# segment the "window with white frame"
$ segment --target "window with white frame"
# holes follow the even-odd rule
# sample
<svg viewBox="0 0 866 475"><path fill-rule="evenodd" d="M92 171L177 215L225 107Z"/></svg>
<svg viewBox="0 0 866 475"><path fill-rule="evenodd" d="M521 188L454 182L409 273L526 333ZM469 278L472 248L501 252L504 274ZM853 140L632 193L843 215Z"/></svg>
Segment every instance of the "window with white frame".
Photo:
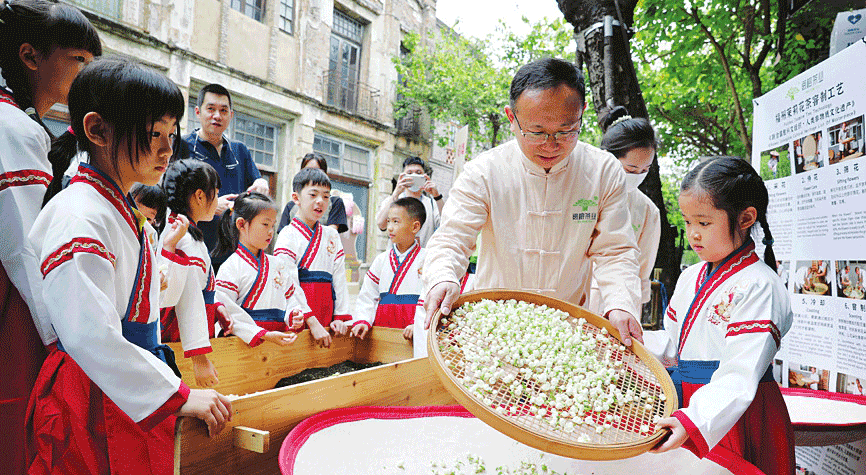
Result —
<svg viewBox="0 0 866 475"><path fill-rule="evenodd" d="M295 0L280 0L278 25L281 30L289 34L293 34L293 22L294 6Z"/></svg>
<svg viewBox="0 0 866 475"><path fill-rule="evenodd" d="M255 163L259 166L272 169L276 167L275 158L277 147L277 138L279 126L275 124L259 120L249 116L236 114L232 124L233 132L232 136L234 140L245 144L249 150Z"/></svg>
<svg viewBox="0 0 866 475"><path fill-rule="evenodd" d="M371 155L370 151L361 147L330 137L316 133L314 137L313 150L325 156L327 161L329 170L342 175L367 180L371 180L371 170L370 163Z"/></svg>
<svg viewBox="0 0 866 475"><path fill-rule="evenodd" d="M247 16L256 20L262 22L264 18L264 0L231 0L231 8L242 13Z"/></svg>

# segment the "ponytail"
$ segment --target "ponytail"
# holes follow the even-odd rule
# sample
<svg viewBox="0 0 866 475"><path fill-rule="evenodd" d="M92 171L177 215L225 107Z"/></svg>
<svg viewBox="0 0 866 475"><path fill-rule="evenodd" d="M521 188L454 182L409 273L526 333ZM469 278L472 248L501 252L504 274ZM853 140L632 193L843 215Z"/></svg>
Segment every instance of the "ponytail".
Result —
<svg viewBox="0 0 866 475"><path fill-rule="evenodd" d="M236 220L233 216L233 208L228 208L222 215L219 220L217 243L211 253L211 258L215 257L225 255L235 250L238 246L239 242L238 231L235 222Z"/></svg>
<svg viewBox="0 0 866 475"><path fill-rule="evenodd" d="M69 167L73 157L78 153L77 138L71 130L69 130L53 140L51 148L47 156L52 167L52 179L45 194L42 205L43 208L62 188L62 183L65 172Z"/></svg>
<svg viewBox="0 0 866 475"><path fill-rule="evenodd" d="M239 246L239 233L236 224L237 218L243 218L246 222L250 222L265 209L270 209L277 210L276 205L271 198L266 195L256 192L247 192L240 193L234 201L232 208L227 209L220 218L219 223L218 241L211 253L212 257L222 256L234 251Z"/></svg>
<svg viewBox="0 0 866 475"><path fill-rule="evenodd" d="M767 220L766 215L765 215L758 218L764 234L762 242L765 246L764 255L764 260L767 265L775 271L778 271L774 252L772 247L774 242Z"/></svg>
<svg viewBox="0 0 866 475"><path fill-rule="evenodd" d="M173 212L190 217L189 200L196 191L203 190L209 199L217 199L217 191L221 186L221 181L215 169L208 163L195 159L183 159L171 162L163 177L160 185L165 193L167 206ZM199 242L203 241L203 235L196 222L191 225L188 230L192 238Z"/></svg>

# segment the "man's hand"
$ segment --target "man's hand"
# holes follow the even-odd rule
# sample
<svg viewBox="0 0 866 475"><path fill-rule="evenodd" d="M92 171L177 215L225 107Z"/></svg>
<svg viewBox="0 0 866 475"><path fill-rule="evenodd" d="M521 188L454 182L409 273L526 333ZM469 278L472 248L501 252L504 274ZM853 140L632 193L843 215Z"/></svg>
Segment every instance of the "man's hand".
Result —
<svg viewBox="0 0 866 475"><path fill-rule="evenodd" d="M429 329L434 315L437 309L441 311L443 315L449 315L453 304L460 294L460 285L456 282L445 281L437 284L432 287L426 296L424 306L425 306L426 316L424 328Z"/></svg>
<svg viewBox="0 0 866 475"><path fill-rule="evenodd" d="M225 211L233 205L233 201L237 198L238 194L228 194L218 197L218 203L217 208L215 213L218 217L223 215Z"/></svg>
<svg viewBox="0 0 866 475"><path fill-rule="evenodd" d="M165 230L166 236L163 242L163 249L170 253L174 253L176 249L177 244L187 231L190 223L187 217L182 214L178 214L177 219L172 222L167 230Z"/></svg>
<svg viewBox="0 0 866 475"><path fill-rule="evenodd" d="M435 183L428 177L427 181L422 189L426 192L432 197L441 196Z"/></svg>
<svg viewBox="0 0 866 475"><path fill-rule="evenodd" d="M606 314L606 318L613 324L620 333L623 344L627 346L631 346L633 338L643 344L642 331L642 327L638 321L628 312L618 309L613 309Z"/></svg>
<svg viewBox="0 0 866 475"><path fill-rule="evenodd" d="M265 195L269 195L270 190L269 189L269 185L268 181L264 178L257 178L247 190L249 192L257 192Z"/></svg>
<svg viewBox="0 0 866 475"><path fill-rule="evenodd" d="M412 175L402 172L399 176L394 190L392 196L395 201L399 198L402 193L412 186Z"/></svg>

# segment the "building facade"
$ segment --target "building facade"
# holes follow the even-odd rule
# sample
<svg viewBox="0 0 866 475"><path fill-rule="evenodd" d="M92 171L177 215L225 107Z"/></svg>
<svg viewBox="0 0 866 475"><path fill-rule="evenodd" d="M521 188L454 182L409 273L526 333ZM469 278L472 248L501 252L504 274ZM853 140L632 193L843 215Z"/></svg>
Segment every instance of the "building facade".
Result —
<svg viewBox="0 0 866 475"><path fill-rule="evenodd" d="M393 106L397 76L392 59L400 56L402 39L410 31L425 37L437 27L434 0L72 0L99 29L106 54L126 55L163 72L181 87L189 102L188 113L181 125L185 134L198 128L194 110L199 88L210 83L222 83L232 94L235 117L227 135L246 144L262 173L269 178L273 197L283 206L291 198L291 182L303 155L314 150L326 156L334 188L352 195L366 221L366 231L357 238L356 248L359 261L370 261L388 242L375 225L375 213L381 200L392 191L391 180L406 156L417 155L428 159L432 156L430 126L416 113L395 121ZM55 110L54 118L62 119L62 108Z"/></svg>

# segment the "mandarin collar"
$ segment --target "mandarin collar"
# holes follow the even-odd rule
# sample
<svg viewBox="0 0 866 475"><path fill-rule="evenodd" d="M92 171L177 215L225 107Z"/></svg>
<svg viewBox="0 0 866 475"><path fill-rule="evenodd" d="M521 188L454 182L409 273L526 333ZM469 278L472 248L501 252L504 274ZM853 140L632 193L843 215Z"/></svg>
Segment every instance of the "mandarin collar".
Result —
<svg viewBox="0 0 866 475"><path fill-rule="evenodd" d="M547 176L557 174L567 169L572 161L574 160L575 152L579 147L583 147L583 142L578 141L573 151L564 159L552 167L549 172L545 171L544 168L533 162L524 154L516 140L510 141L513 142L512 146L516 149L520 156L525 171L533 175L540 176Z"/></svg>

